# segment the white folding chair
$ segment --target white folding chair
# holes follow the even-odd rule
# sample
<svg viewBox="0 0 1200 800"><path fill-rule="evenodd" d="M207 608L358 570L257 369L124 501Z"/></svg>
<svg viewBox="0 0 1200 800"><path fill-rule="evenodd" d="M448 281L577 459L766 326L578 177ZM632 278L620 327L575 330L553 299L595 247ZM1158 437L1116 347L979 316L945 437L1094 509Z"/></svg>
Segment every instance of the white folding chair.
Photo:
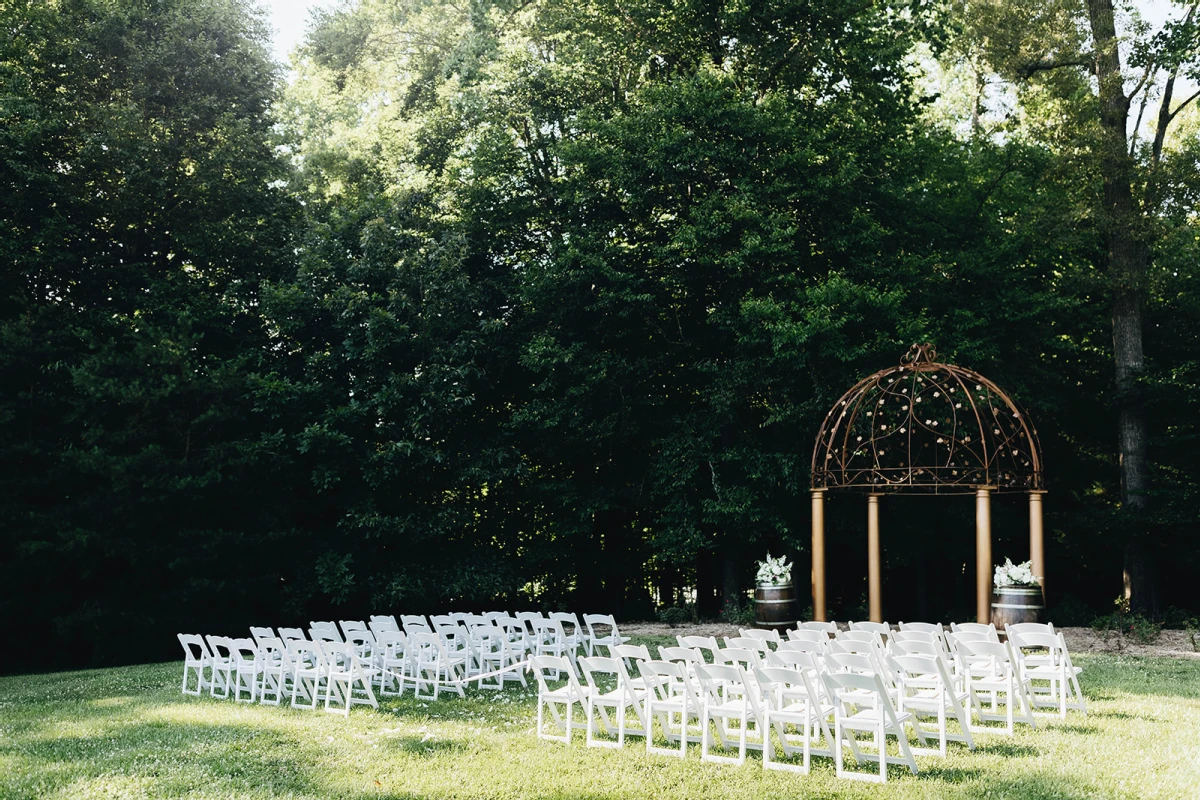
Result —
<svg viewBox="0 0 1200 800"><path fill-rule="evenodd" d="M577 703L582 709L586 709L588 693L580 684L569 661L563 656L533 656L530 660L530 668L533 672L538 685L537 734L539 738L554 741L561 741L570 747L573 730L586 728L586 724L574 722L573 708ZM547 708L550 712L551 720L562 735L546 733L544 712ZM563 672L567 677L565 685L551 690L550 681L557 682ZM559 705L564 707L561 714L558 709Z"/></svg>
<svg viewBox="0 0 1200 800"><path fill-rule="evenodd" d="M211 676L210 693L212 697L228 698L234 682L234 661L230 646L231 641L228 637L209 635L205 637L211 654Z"/></svg>
<svg viewBox="0 0 1200 800"><path fill-rule="evenodd" d="M353 644L348 643L322 642L320 645L328 667L325 697L325 711L331 713L339 713L347 717L352 706L356 704L365 704L377 709L378 704L372 685L375 670L371 665L358 655Z"/></svg>
<svg viewBox="0 0 1200 800"><path fill-rule="evenodd" d="M1011 736L1015 731L1015 722L1022 722L1036 728L1032 707L1029 679L1021 675L1010 644L987 641L971 641L956 639L955 646L968 666L966 672L967 689L976 715L980 722L1002 721L1006 723L1003 732ZM996 727L981 727L976 730L991 732L1001 732ZM1005 714L1001 715L998 711L1001 695L1005 706ZM990 699L991 711L984 711L984 699Z"/></svg>
<svg viewBox="0 0 1200 800"><path fill-rule="evenodd" d="M185 659L182 686L182 694L200 696L205 688L211 685L211 675L206 678L205 671L212 669L213 657L203 638L199 635L178 633L178 638L185 653ZM189 689L189 676L193 671L196 676L196 687L194 691Z"/></svg>
<svg viewBox="0 0 1200 800"><path fill-rule="evenodd" d="M700 690L701 708L701 760L719 763L744 764L749 743L748 738L751 722L755 723L756 729L762 731L762 716L758 701L757 687L749 685L745 671L735 664L713 664L695 667L695 671ZM714 755L710 751L714 726L722 749L727 750L731 748L729 725L734 719L738 721L737 736L738 756L734 757Z"/></svg>
<svg viewBox="0 0 1200 800"><path fill-rule="evenodd" d="M621 748L624 743L626 731L626 710L630 703L627 687L622 685L620 659L609 657L580 657L577 662L585 683L587 695L585 699L586 745L591 747ZM596 739L596 725L597 721L607 735L612 735L613 727L617 729L617 741ZM616 717L615 725L605 710L610 709Z"/></svg>
<svg viewBox="0 0 1200 800"><path fill-rule="evenodd" d="M409 662L406 652L407 638L405 634L399 631L383 630L376 636L377 654L377 663L380 667L379 676L379 695L384 696L399 696L403 694L407 677L407 669Z"/></svg>
<svg viewBox="0 0 1200 800"><path fill-rule="evenodd" d="M466 679L466 654L453 652L448 649L445 638L434 633L415 633L409 636L407 650L410 661L409 670L414 682L414 696L418 699L438 699L443 686L455 692L461 697L466 697L462 686ZM432 687L432 694L423 694L422 690Z"/></svg>
<svg viewBox="0 0 1200 800"><path fill-rule="evenodd" d="M970 693L957 688L944 659L938 656L894 655L889 657L893 665L893 671L897 676L897 711L911 711L916 718L933 716L937 719L939 745L938 751L914 750L916 754L937 754L946 758L948 741L963 742L973 751L974 745L970 730L970 718L967 708ZM950 733L947 722L951 717L961 725L962 734Z"/></svg>
<svg viewBox="0 0 1200 800"><path fill-rule="evenodd" d="M689 740L696 741L704 735L700 730L698 736L689 736L690 722L694 717L698 721L702 703L685 664L650 660L638 662L638 668L647 690L645 703L647 752L684 758ZM668 744L678 741L678 749L658 747L654 743L652 727L655 717L659 720ZM674 718L678 713L680 720L678 733L674 732Z"/></svg>
<svg viewBox="0 0 1200 800"><path fill-rule="evenodd" d="M803 669L767 666L755 669L755 676L762 696L763 769L786 771L807 774L810 770L812 754L833 757L833 735L828 725L833 712L833 705L825 701L821 692L813 682L813 676ZM776 735L785 756L801 754L802 762L798 765L776 760L772 732ZM799 734L790 734L787 729L790 724Z"/></svg>
<svg viewBox="0 0 1200 800"><path fill-rule="evenodd" d="M613 615L585 614L583 619L586 630L584 642L586 651L590 656L594 653L596 647L601 646L608 648L611 656L611 647L624 644L629 641L629 637L621 636Z"/></svg>
<svg viewBox="0 0 1200 800"><path fill-rule="evenodd" d="M1077 679L1082 669L1073 665L1062 633L1053 634L1034 631L1018 633L1012 630L1014 626L1009 626L1009 641L1020 664L1020 673L1025 680L1029 681L1031 697L1034 707L1057 708L1061 717L1065 719L1069 708L1086 714L1086 704Z"/></svg>
<svg viewBox="0 0 1200 800"><path fill-rule="evenodd" d="M293 669L286 644L278 637L264 637L258 644L260 665L258 695L261 704L278 705L287 691L287 686L293 673Z"/></svg>
<svg viewBox="0 0 1200 800"><path fill-rule="evenodd" d="M834 756L837 777L870 782L884 783L887 779L888 762L906 765L914 775L918 773L918 768L908 743L905 726L911 726L923 745L925 738L910 712L897 712L879 675L875 674L837 673L824 673L821 678L834 705ZM852 747L861 745L855 733L871 734L877 753L855 752L856 762L875 761L880 766L878 775L849 771L844 768L842 743L844 738ZM887 752L887 739L889 735L895 737L899 751L899 757L890 757ZM870 698L868 702L860 702L865 696Z"/></svg>
<svg viewBox="0 0 1200 800"><path fill-rule="evenodd" d="M229 649L232 661L231 667L234 683L234 699L238 702L254 702L257 698L257 690L261 666L257 646L251 638L236 638L228 642ZM243 701L242 692L248 693L248 697Z"/></svg>
<svg viewBox="0 0 1200 800"><path fill-rule="evenodd" d="M292 668L292 683L291 706L312 710L316 709L328 676L328 669L321 643L298 639L287 641L288 653ZM305 702L299 702L302 694Z"/></svg>

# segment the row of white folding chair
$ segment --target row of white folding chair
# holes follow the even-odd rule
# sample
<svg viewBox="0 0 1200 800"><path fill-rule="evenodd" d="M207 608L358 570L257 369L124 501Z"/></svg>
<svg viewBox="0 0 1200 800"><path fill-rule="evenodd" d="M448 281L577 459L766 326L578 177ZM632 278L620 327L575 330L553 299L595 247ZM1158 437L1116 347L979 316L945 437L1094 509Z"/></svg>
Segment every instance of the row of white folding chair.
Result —
<svg viewBox="0 0 1200 800"><path fill-rule="evenodd" d="M575 675L567 659L538 655L530 662L539 683L538 737L570 742L573 730L585 728L587 745L620 747L628 734L645 736L648 752L684 756L688 742L701 742L701 758L708 761L744 763L747 748L763 749L765 768L807 771L812 753L834 756L840 776L856 777L842 768L840 743L844 738L859 761L880 760L882 779L886 779L886 763L897 760L883 750L873 757L861 750L853 732L858 731L874 734L876 743L885 742L888 734L896 737L903 762L916 772L916 765L901 726L910 725L924 744L925 738L912 712L896 710L878 677L821 673L826 685L823 694L814 689L812 679L802 670L760 666L749 669L733 663L707 664L695 657L680 661L638 660L639 678L634 678L620 658L579 658L583 682ZM775 762L772 731L787 755L803 754L801 765ZM656 747L650 732L655 719L659 720L671 748ZM724 751L733 748L735 740L738 754L735 759L710 752L718 742ZM560 672L567 673L567 685L552 690L548 683ZM548 709L560 735L546 733L544 711ZM596 740L597 724L609 734L617 734L616 742ZM584 722L574 723L573 704L583 706ZM632 708L639 727L628 727L628 710ZM871 681L879 695L864 703ZM606 686L595 678L599 673L613 680ZM832 736L828 727L831 715L838 733ZM672 650L688 652L688 648L662 648L664 656ZM786 726L791 725L800 733L788 734ZM617 713L615 725L606 709ZM750 741L751 732L757 733L758 742ZM814 747L814 737L826 747ZM943 708L940 729L945 732Z"/></svg>
<svg viewBox="0 0 1200 800"><path fill-rule="evenodd" d="M199 695L207 687L212 697L229 698L231 691L235 701L279 704L290 685L293 706L315 708L320 698L320 687L325 686L325 710L336 711L338 705L347 715L351 704L365 703L378 707L370 685L375 669L360 659L351 646L341 643L295 639L286 642L280 638L263 636L257 643L253 639L179 634L178 638L185 651L183 690L185 694ZM190 678L195 675L196 689L189 689ZM305 704L298 701L302 690L305 696Z"/></svg>

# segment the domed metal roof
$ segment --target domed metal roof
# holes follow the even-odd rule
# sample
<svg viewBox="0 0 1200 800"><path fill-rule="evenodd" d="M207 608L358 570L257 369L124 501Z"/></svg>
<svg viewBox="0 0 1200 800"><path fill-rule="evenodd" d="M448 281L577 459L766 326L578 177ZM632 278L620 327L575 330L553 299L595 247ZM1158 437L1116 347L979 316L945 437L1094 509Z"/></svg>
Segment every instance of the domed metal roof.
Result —
<svg viewBox="0 0 1200 800"><path fill-rule="evenodd" d="M913 345L898 366L879 371L856 384L831 408L820 428L813 453L812 472L813 489L857 489L880 493L899 492L946 494L967 494L985 486L1000 492L1043 490L1041 452L1035 428L1014 401L995 384L972 370L938 362L935 349L929 344Z"/></svg>

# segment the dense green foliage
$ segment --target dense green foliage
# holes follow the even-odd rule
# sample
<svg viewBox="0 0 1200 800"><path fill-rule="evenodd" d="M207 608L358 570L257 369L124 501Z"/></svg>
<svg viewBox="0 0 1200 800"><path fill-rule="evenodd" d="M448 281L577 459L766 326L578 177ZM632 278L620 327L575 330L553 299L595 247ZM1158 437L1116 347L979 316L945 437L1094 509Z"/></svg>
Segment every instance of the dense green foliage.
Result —
<svg viewBox="0 0 1200 800"><path fill-rule="evenodd" d="M645 618L692 586L704 616L738 600L767 549L805 561L812 437L830 404L861 376L893 363L912 341L935 341L944 357L983 372L1018 398L1036 420L1047 456L1050 594L1103 611L1121 590L1121 547L1133 528L1152 533L1166 605L1189 605L1185 577L1200 565L1191 537L1197 458L1197 141L1185 125L1156 172L1153 275L1147 299L1147 397L1158 503L1144 516L1121 515L1104 242L1094 214L1100 178L1080 154L1087 127L1052 128L1080 83L1048 72L1026 95L1022 126L961 136L914 65L914 51L955 60L974 31L922 4L446 2L362 0L317 15L286 86L265 52L263 26L240 0L20 2L0 6L0 632L41 629L63 645L36 654L39 663L99 663L172 651L174 631L453 607L564 606ZM968 499L897 499L884 505L885 607L890 618L966 618L971 603L972 507ZM860 615L866 568L861 505L850 497L830 504L832 610ZM1023 506L998 505L995 553L1025 557Z"/></svg>
<svg viewBox="0 0 1200 800"><path fill-rule="evenodd" d="M1020 800L1027 798L1173 800L1192 796L1200 774L1194 743L1200 734L1200 659L1083 655L1073 659L1086 670L1081 678L1089 715L1039 716L1035 730L1018 724L1015 736L975 733L976 750L951 742L947 758L918 756L919 775L893 765L886 787L837 779L831 759L814 756L810 775L763 770L759 753L751 751L743 767L700 762L696 743L685 760L647 754L640 738L630 737L622 750L583 747L581 730L571 748L534 737L536 689L468 690L465 700L445 693L437 703L414 700L411 690L399 698L383 698L379 712L358 705L348 719L313 711L180 695L181 663L0 678L5 713L0 720L0 797L4 800L109 800L113 798L437 798L691 798L712 795L754 797L802 796L910 800L929 798ZM651 648L672 641L664 637L638 637ZM851 769L876 767L848 762Z"/></svg>

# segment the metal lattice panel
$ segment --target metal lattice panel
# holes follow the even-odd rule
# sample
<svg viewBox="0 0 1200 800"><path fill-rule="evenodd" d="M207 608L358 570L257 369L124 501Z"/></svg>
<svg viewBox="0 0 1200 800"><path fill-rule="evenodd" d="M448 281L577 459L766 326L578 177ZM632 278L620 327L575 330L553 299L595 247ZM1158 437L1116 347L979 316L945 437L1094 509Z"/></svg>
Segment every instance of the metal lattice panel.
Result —
<svg viewBox="0 0 1200 800"><path fill-rule="evenodd" d="M1015 402L992 382L972 370L937 362L933 346L914 344L898 366L883 370L859 382L830 409L819 431L812 461L813 488L941 494L971 493L984 485L1002 493L1043 489L1041 455L1036 430Z"/></svg>

